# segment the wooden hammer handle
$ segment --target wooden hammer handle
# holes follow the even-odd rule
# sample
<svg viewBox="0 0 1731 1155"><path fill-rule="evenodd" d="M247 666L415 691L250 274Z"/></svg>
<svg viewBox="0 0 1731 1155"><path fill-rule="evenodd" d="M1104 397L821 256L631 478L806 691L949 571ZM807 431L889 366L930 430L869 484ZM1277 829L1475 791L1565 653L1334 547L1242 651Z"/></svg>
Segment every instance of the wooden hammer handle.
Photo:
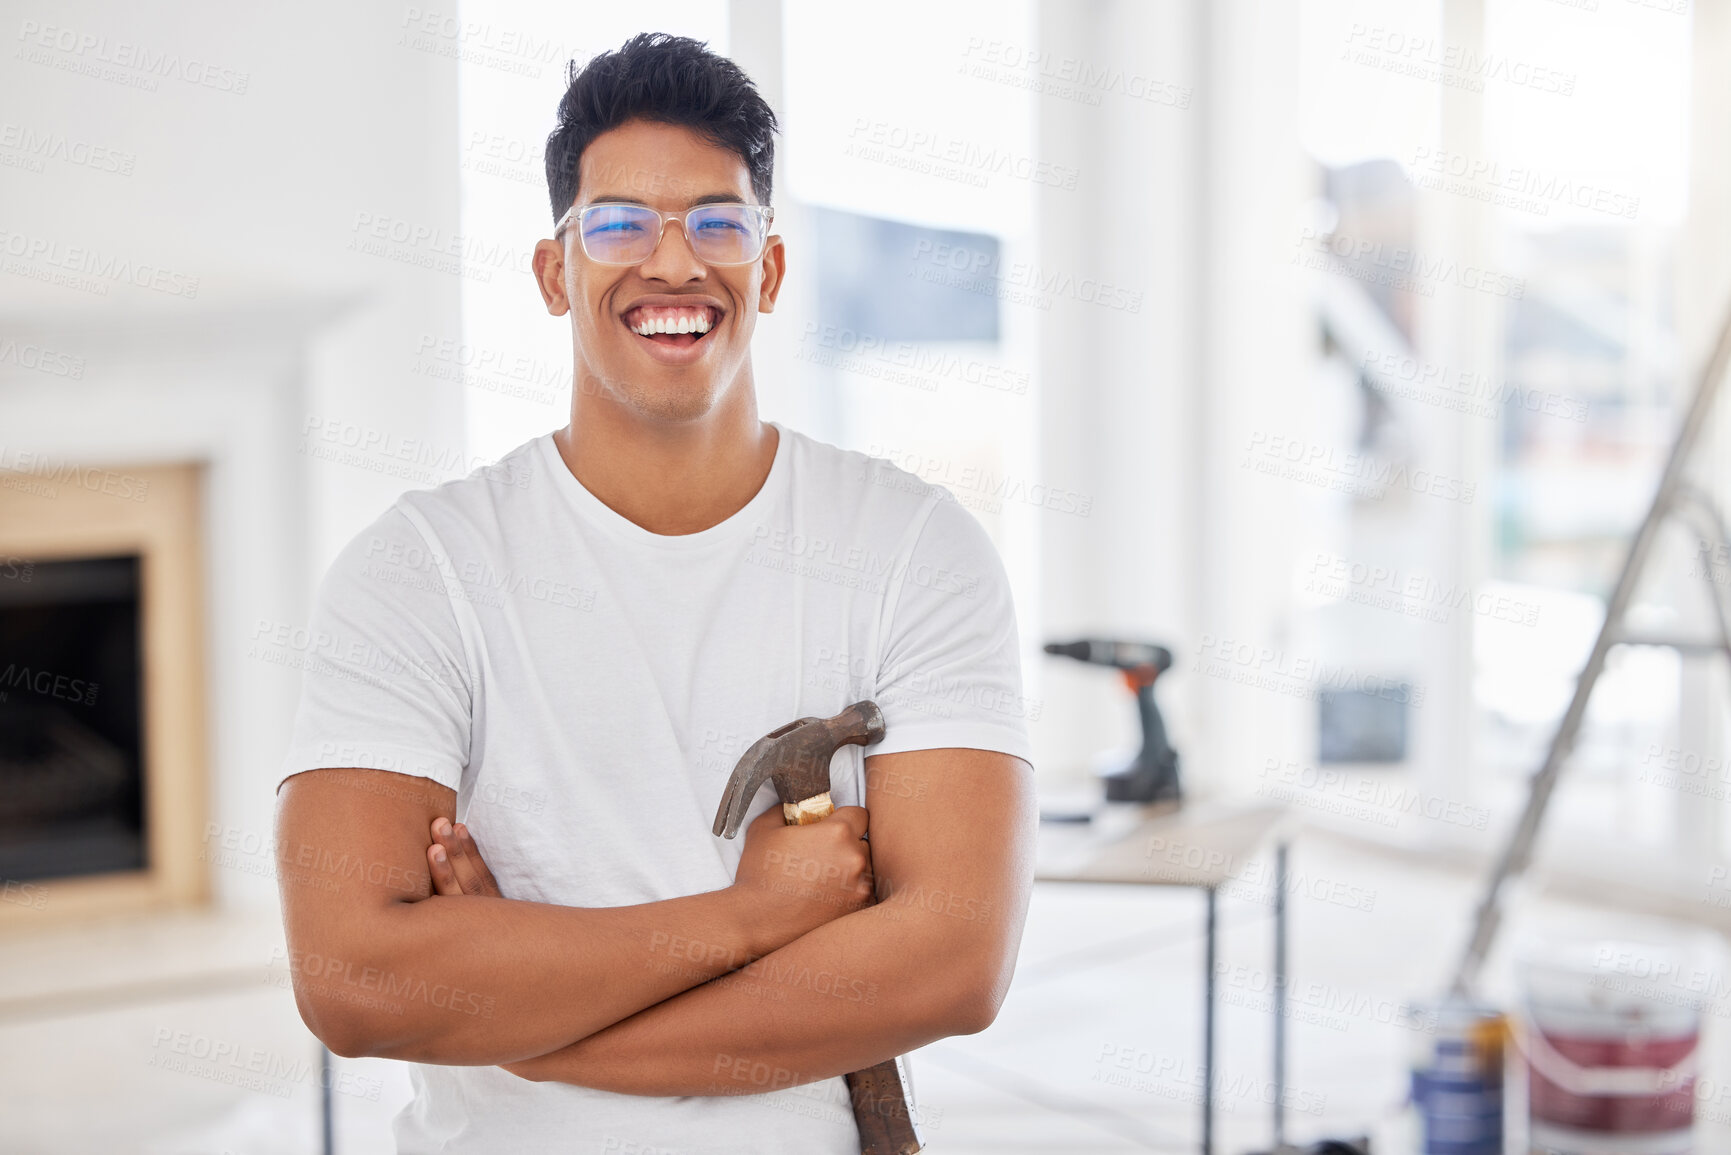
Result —
<svg viewBox="0 0 1731 1155"><path fill-rule="evenodd" d="M910 1115L900 1069L896 1060L892 1059L846 1076L860 1137L862 1155L913 1155L922 1150L923 1144Z"/></svg>
<svg viewBox="0 0 1731 1155"><path fill-rule="evenodd" d="M860 1136L862 1155L914 1155L924 1147L910 1114L906 1090L897 1060L891 1059L845 1076ZM817 822L833 813L834 804L828 791L796 803L783 803L785 825L803 825Z"/></svg>
<svg viewBox="0 0 1731 1155"><path fill-rule="evenodd" d="M834 806L829 791L824 792L796 803L783 803L784 824L789 826L811 824L820 821L834 812Z"/></svg>

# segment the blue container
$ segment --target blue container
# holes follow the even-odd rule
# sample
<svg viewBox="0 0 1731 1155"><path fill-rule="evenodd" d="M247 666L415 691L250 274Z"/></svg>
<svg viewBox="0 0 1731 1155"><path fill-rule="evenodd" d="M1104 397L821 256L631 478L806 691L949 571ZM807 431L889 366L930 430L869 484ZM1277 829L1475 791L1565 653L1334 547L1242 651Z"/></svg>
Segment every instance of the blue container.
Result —
<svg viewBox="0 0 1731 1155"><path fill-rule="evenodd" d="M1504 1046L1507 1035L1506 1016L1491 1008L1455 1000L1417 1009L1413 1024L1421 1033L1412 1069L1411 1096L1420 1120L1424 1155L1503 1155Z"/></svg>

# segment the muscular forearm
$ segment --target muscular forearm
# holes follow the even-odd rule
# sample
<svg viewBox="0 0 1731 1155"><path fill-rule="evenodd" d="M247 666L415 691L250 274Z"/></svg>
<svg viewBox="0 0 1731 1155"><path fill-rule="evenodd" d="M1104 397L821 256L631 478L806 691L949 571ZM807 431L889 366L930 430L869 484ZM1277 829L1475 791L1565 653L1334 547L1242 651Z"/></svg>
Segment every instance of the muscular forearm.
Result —
<svg viewBox="0 0 1731 1155"><path fill-rule="evenodd" d="M435 898L390 904L351 932L308 936L304 945L291 937L290 961L297 997L310 1025L338 1052L459 1065L499 1064L545 1054L736 967L776 946L748 898L731 888L638 906L586 909L493 898ZM672 953L677 943L704 942L705 950Z"/></svg>
<svg viewBox="0 0 1731 1155"><path fill-rule="evenodd" d="M742 971L688 991L549 1055L506 1066L511 1072L535 1081L557 1081L622 1093L657 1096L756 1093L846 1074L949 1035L980 1030L993 1012L983 1009L994 993L980 988L972 956L977 944L954 919L898 904L873 907L827 924L774 951Z"/></svg>

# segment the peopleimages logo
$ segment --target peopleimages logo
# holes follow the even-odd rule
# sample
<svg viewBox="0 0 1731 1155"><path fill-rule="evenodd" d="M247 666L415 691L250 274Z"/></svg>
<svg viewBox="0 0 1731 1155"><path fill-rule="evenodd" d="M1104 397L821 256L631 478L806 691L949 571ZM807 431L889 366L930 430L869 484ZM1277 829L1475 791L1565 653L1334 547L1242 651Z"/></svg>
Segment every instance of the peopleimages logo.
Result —
<svg viewBox="0 0 1731 1155"><path fill-rule="evenodd" d="M0 150L20 158L21 164L16 164L0 157L0 163L39 172L44 170L46 161L53 160L75 167L124 176L131 176L137 163L135 154L61 133L12 122L0 123Z"/></svg>
<svg viewBox="0 0 1731 1155"><path fill-rule="evenodd" d="M1047 269L1021 260L1004 265L994 251L921 239L914 243L909 275L927 282L954 287L1048 310L1053 299L1063 298L1133 314L1141 311L1145 292L1061 270Z"/></svg>
<svg viewBox="0 0 1731 1155"><path fill-rule="evenodd" d="M1525 166L1506 165L1498 161L1420 145L1415 148L1409 165L1420 187L1464 195L1547 217L1552 205L1562 204L1633 221L1639 212L1640 197Z"/></svg>
<svg viewBox="0 0 1731 1155"><path fill-rule="evenodd" d="M807 322L801 337L801 351L795 355L798 359L899 384L934 391L945 378L1018 395L1027 394L1031 375L981 358L968 358L918 342L889 340L843 327Z"/></svg>
<svg viewBox="0 0 1731 1155"><path fill-rule="evenodd" d="M541 78L543 66L588 55L588 51L525 28L517 28L459 17L455 14L407 6L400 24L399 45L430 54L443 56L460 62L533 79Z"/></svg>
<svg viewBox="0 0 1731 1155"><path fill-rule="evenodd" d="M1415 815L1439 822L1480 830L1488 828L1489 810L1403 785L1398 786L1380 779L1269 756L1260 769L1259 776L1268 780L1256 793L1392 827L1398 825L1402 816Z"/></svg>
<svg viewBox="0 0 1731 1155"><path fill-rule="evenodd" d="M1438 283L1515 300L1524 298L1525 279L1463 263L1451 257L1440 257L1407 247L1345 233L1320 231L1309 226L1301 228L1295 242L1297 248L1292 263L1431 297Z"/></svg>
<svg viewBox="0 0 1731 1155"><path fill-rule="evenodd" d="M1286 650L1203 633L1195 649L1194 671L1253 688L1265 689L1301 698L1314 699L1324 690L1349 691L1416 708L1422 706L1426 688L1405 680L1311 657L1289 655Z"/></svg>
<svg viewBox="0 0 1731 1155"><path fill-rule="evenodd" d="M246 94L251 73L218 65L192 56L62 26L50 25L27 19L22 21L17 39L22 45L15 58L58 69L116 81L148 91L156 91L160 80L169 79L236 95Z"/></svg>
<svg viewBox="0 0 1731 1155"><path fill-rule="evenodd" d="M84 358L50 349L33 343L21 344L14 339L0 340L0 366L10 364L54 376L72 379L82 379L85 369Z"/></svg>
<svg viewBox="0 0 1731 1155"><path fill-rule="evenodd" d="M1271 1080L1222 1070L1213 1072L1181 1057L1157 1054L1132 1045L1102 1044L1092 1080L1182 1102L1200 1103L1206 1097L1218 1103L1245 1099L1271 1105L1278 1100L1282 1107L1318 1116L1326 1109L1327 1096L1288 1086L1277 1088Z"/></svg>
<svg viewBox="0 0 1731 1155"><path fill-rule="evenodd" d="M199 278L177 270L85 246L67 245L53 238L0 229L0 254L9 259L4 266L6 272L106 296L109 284L125 284L185 299L196 299L199 289Z"/></svg>
<svg viewBox="0 0 1731 1155"><path fill-rule="evenodd" d="M38 883L16 881L9 879L0 879L0 901L32 909L45 909L48 899L48 891Z"/></svg>
<svg viewBox="0 0 1731 1155"><path fill-rule="evenodd" d="M1342 451L1327 445L1274 432L1253 430L1249 438L1241 466L1263 474L1333 490L1366 500L1379 501L1392 491L1402 490L1466 504L1474 502L1477 483L1366 453Z"/></svg>
<svg viewBox="0 0 1731 1155"><path fill-rule="evenodd" d="M21 690L41 696L83 705L95 705L100 685L96 682L9 662L0 672L0 700L4 700L6 690Z"/></svg>
<svg viewBox="0 0 1731 1155"><path fill-rule="evenodd" d="M1382 26L1353 23L1340 58L1356 63L1466 91L1483 92L1486 81L1495 81L1554 95L1569 96L1574 92L1577 74L1539 65L1498 52L1444 42L1432 36L1411 34Z"/></svg>
<svg viewBox="0 0 1731 1155"><path fill-rule="evenodd" d="M844 154L978 187L988 187L991 176L1001 176L1074 191L1080 170L1072 166L1058 165L1034 156L955 137L935 131L861 117L855 119Z"/></svg>
<svg viewBox="0 0 1731 1155"><path fill-rule="evenodd" d="M1460 580L1443 581L1423 573L1402 571L1398 566L1365 563L1317 551L1305 574L1304 591L1335 600L1343 600L1432 622L1447 623L1458 609L1489 619L1527 626L1537 625L1541 607L1536 603L1485 590L1475 591L1471 584Z"/></svg>
<svg viewBox="0 0 1731 1155"><path fill-rule="evenodd" d="M1407 353L1366 350L1359 363L1378 391L1495 421L1509 408L1584 424L1589 413L1589 402L1550 390L1527 388L1467 370L1455 371Z"/></svg>
<svg viewBox="0 0 1731 1155"><path fill-rule="evenodd" d="M1161 79L1132 70L1084 58L1023 47L1015 43L970 36L959 72L972 77L994 81L1045 95L1098 107L1103 93L1179 109L1189 109L1194 94L1189 86Z"/></svg>
<svg viewBox="0 0 1731 1155"><path fill-rule="evenodd" d="M460 449L338 418L308 415L303 425L300 453L310 457L434 485L471 473L490 481L522 488L531 483L530 467L470 454Z"/></svg>
<svg viewBox="0 0 1731 1155"><path fill-rule="evenodd" d="M874 443L867 447L867 456L884 459L911 476L914 483L922 488L939 487L940 500L953 499L966 506L984 508L993 513L1001 510L1005 501L1086 517L1091 512L1092 496L1062 487L994 473L978 465L940 456ZM878 470L871 479L877 484L899 488L903 479L891 472ZM978 504L969 497L984 499Z"/></svg>
<svg viewBox="0 0 1731 1155"><path fill-rule="evenodd" d="M61 484L132 502L146 501L149 490L149 479L121 473L102 467L81 465L41 453L0 446L0 487L24 490L48 498L57 498Z"/></svg>

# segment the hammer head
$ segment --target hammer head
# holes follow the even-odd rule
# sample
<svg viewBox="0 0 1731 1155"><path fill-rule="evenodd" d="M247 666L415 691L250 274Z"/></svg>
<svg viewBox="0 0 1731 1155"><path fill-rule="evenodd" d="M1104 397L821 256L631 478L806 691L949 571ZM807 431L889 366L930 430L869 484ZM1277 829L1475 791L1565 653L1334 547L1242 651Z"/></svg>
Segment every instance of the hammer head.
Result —
<svg viewBox="0 0 1731 1155"><path fill-rule="evenodd" d="M783 804L797 803L830 790L829 770L832 756L843 744L870 745L882 739L885 731L884 716L872 700L858 701L830 719L804 717L781 727L759 739L742 756L731 775L712 828L715 835L731 838L737 834L752 800L766 780L772 782Z"/></svg>

